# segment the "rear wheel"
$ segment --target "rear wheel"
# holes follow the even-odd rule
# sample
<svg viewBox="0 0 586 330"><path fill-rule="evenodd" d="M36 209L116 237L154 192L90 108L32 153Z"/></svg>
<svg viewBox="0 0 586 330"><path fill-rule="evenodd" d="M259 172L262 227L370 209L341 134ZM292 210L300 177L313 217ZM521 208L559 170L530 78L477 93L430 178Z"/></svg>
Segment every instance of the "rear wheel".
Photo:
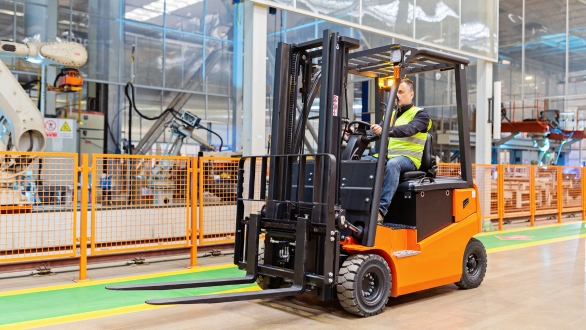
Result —
<svg viewBox="0 0 586 330"><path fill-rule="evenodd" d="M487 266L487 254L484 245L479 240L472 238L469 242L464 253L462 275L460 281L455 283L460 289L470 289L478 287L482 282L486 272Z"/></svg>
<svg viewBox="0 0 586 330"><path fill-rule="evenodd" d="M338 298L343 308L350 313L362 316L370 316L379 314L385 307L388 301L391 287L391 278L390 269L386 261L380 256L374 254L362 255L361 254L351 256L345 260L341 268L338 276L337 293Z"/></svg>

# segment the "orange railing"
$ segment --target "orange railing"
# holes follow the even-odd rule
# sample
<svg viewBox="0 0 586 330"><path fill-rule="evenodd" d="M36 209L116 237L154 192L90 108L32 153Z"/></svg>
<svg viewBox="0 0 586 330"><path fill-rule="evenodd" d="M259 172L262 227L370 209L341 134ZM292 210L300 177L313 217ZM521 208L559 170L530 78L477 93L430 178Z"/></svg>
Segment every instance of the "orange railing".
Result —
<svg viewBox="0 0 586 330"><path fill-rule="evenodd" d="M504 220L519 219L527 218L531 226L535 226L535 216L547 216L556 218L558 223L562 223L562 217L564 213L570 214L581 213L581 219L585 219L586 205L586 200L584 192L586 188L586 168L567 166L551 166L507 165L473 165L474 180L479 190L482 215L483 219L498 220L498 229L502 230ZM459 176L459 164L444 164L439 164L438 176Z"/></svg>
<svg viewBox="0 0 586 330"><path fill-rule="evenodd" d="M78 165L78 155L66 153L20 153L2 152L0 156L7 165L0 179L0 263L12 263L60 258L79 258L79 280L85 280L88 256L177 248L188 248L190 252L190 265L195 267L197 247L202 246L234 242L238 170L239 158L204 157L195 158L181 157L118 155L96 155L90 160L87 155L82 155L82 162ZM502 231L504 219L527 219L533 227L536 217L554 217L561 223L563 213L581 213L581 219L585 219L586 205L586 168L574 167L548 167L517 165L473 165L473 177L478 189L483 220L495 221ZM261 182L267 178L255 177L255 201L245 201L244 212L251 213L260 210L263 203L260 199ZM460 164L439 164L438 175L443 176L460 177ZM251 162L247 161L244 165L244 175L249 175Z"/></svg>

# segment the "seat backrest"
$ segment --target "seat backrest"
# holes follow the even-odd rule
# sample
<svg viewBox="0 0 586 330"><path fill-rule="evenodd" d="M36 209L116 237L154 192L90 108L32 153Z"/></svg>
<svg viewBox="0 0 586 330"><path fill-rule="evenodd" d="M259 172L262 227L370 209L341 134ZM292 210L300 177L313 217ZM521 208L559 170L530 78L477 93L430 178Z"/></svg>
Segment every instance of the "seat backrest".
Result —
<svg viewBox="0 0 586 330"><path fill-rule="evenodd" d="M428 172L433 166L435 162L435 158L433 154L433 139L432 135L428 132L426 141L423 152L421 165L418 171L424 172Z"/></svg>

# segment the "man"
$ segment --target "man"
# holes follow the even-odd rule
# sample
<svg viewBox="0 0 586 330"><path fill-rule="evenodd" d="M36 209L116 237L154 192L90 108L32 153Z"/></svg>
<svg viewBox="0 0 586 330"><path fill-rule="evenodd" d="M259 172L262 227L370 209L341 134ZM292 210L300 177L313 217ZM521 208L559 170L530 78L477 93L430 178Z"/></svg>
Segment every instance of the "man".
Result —
<svg viewBox="0 0 586 330"><path fill-rule="evenodd" d="M408 79L403 79L399 85L397 94L398 104L398 110L395 121L395 126L389 131L388 158L386 165L378 217L379 221L383 220L387 212L392 199L398 187L401 172L414 171L419 169L428 132L432 124L427 110L413 106L414 89L413 82ZM370 126L372 131L379 136L382 132L382 126L375 124Z"/></svg>

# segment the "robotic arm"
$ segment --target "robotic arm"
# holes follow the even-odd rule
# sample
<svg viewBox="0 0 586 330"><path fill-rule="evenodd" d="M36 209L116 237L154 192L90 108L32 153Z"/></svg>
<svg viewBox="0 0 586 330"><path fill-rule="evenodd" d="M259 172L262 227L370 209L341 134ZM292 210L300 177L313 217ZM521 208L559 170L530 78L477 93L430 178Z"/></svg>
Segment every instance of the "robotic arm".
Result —
<svg viewBox="0 0 586 330"><path fill-rule="evenodd" d="M0 103L0 123L3 127L0 137L0 151L43 151L45 146L44 121L39 111L4 63L0 61ZM59 75L58 85L63 89L75 90L84 83L76 68L84 64L87 60L87 52L80 44L71 42L27 43L0 41L0 56L23 58L29 62L64 67L63 71Z"/></svg>
<svg viewBox="0 0 586 330"><path fill-rule="evenodd" d="M0 152L6 151L25 152L40 152L44 150L46 142L45 137L44 120L39 110L4 63L0 60ZM70 42L30 43L21 43L0 41L0 56L23 58L29 62L63 67L63 71L59 74L57 82L61 90L72 91L81 89L83 80L76 69L87 61L87 51L79 44ZM0 154L0 181L2 185L0 189L0 205L13 205L21 203L19 195L9 189L18 176L25 172L33 161L34 157L9 154Z"/></svg>

